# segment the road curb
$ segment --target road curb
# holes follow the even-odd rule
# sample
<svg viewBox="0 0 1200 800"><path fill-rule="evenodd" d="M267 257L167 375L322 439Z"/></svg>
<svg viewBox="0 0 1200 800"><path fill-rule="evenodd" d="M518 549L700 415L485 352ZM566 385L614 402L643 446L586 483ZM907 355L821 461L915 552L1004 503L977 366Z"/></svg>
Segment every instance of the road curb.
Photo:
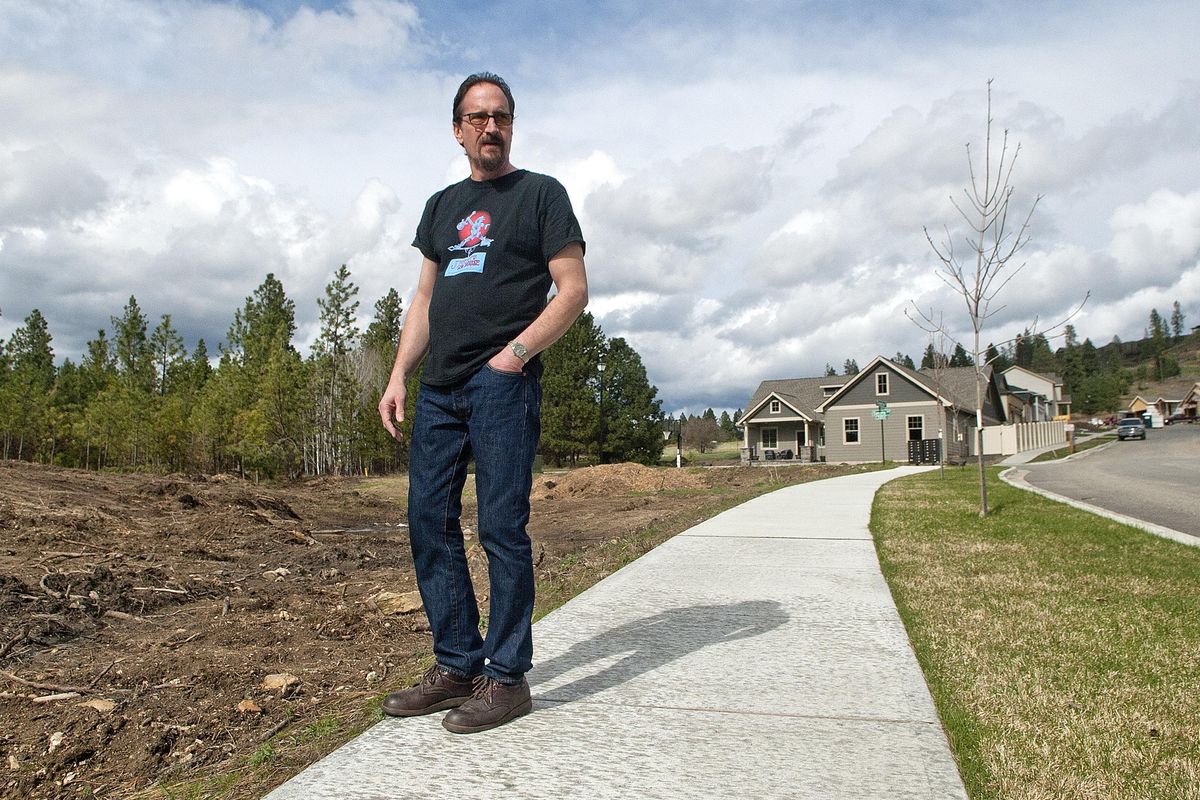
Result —
<svg viewBox="0 0 1200 800"><path fill-rule="evenodd" d="M1172 529L1105 509L1085 502L1066 497L1032 485L1024 479L1028 472L1015 465L1002 472L999 477L1008 485L1040 495L1044 497L1145 531L1154 535L1194 547L1200 547L1200 538ZM1084 452L1102 449L1105 445Z"/></svg>

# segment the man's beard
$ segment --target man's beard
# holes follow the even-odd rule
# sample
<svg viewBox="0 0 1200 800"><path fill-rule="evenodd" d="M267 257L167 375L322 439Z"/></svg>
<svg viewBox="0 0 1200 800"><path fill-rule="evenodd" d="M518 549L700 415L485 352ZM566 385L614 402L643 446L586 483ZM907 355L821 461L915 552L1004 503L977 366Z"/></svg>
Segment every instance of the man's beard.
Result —
<svg viewBox="0 0 1200 800"><path fill-rule="evenodd" d="M502 142L489 141L491 142L481 142L478 156L474 160L477 166L487 172L492 172L497 170L504 165L506 158ZM494 156L491 150L485 151L484 146L490 144L495 145Z"/></svg>

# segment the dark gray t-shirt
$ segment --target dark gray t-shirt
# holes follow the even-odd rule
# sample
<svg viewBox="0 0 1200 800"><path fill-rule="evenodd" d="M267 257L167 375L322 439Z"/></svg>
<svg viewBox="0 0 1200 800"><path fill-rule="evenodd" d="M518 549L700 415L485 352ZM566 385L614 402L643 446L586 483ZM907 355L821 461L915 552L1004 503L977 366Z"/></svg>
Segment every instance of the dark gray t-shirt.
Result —
<svg viewBox="0 0 1200 800"><path fill-rule="evenodd" d="M519 169L495 180L479 182L469 178L435 193L426 204L413 245L439 266L429 308L430 343L421 378L423 383L445 387L469 377L529 325L542 312L552 283L547 261L572 242L585 243L565 189L555 178Z"/></svg>

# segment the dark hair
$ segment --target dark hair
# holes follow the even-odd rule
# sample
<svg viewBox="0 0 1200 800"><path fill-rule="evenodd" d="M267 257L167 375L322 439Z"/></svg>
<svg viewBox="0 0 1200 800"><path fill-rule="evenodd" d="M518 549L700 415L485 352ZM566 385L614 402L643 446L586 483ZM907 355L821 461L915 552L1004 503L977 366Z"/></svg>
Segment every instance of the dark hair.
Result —
<svg viewBox="0 0 1200 800"><path fill-rule="evenodd" d="M457 123L461 117L460 108L463 98L470 88L480 83L490 83L501 89L508 102L510 113L515 113L515 102L509 86L501 77L493 73L484 71L470 75L461 84L454 98L452 109L453 116L452 121Z"/></svg>

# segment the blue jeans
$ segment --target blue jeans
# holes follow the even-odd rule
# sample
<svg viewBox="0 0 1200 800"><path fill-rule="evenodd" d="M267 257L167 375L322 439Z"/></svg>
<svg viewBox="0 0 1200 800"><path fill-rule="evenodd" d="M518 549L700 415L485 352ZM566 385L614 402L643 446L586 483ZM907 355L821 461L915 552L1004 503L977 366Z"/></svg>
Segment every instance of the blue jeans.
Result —
<svg viewBox="0 0 1200 800"><path fill-rule="evenodd" d="M503 683L517 683L531 666L534 581L531 544L526 529L529 517L533 462L540 434L541 389L537 364L521 373L499 372L486 365L468 379L449 387L420 386L410 447L408 521L418 586L433 634L434 654L439 665L460 677L484 673ZM477 534L488 560L490 600L486 641L480 635L478 606L467 563L461 524L461 495L471 457L475 462L478 520Z"/></svg>

